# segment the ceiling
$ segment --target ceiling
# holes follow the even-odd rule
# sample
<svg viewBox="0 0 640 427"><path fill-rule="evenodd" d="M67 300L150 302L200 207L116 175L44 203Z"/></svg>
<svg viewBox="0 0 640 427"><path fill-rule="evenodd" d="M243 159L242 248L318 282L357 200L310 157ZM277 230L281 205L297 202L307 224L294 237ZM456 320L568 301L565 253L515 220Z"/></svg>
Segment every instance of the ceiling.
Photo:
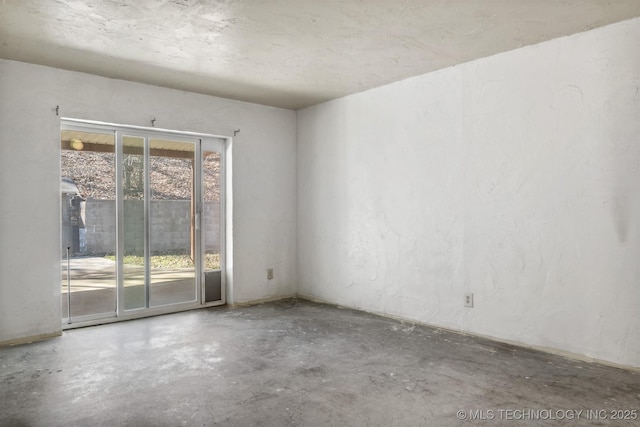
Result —
<svg viewBox="0 0 640 427"><path fill-rule="evenodd" d="M1 0L0 5L0 57L15 60L285 108L296 109L493 54L640 16L640 0L92 0Z"/></svg>

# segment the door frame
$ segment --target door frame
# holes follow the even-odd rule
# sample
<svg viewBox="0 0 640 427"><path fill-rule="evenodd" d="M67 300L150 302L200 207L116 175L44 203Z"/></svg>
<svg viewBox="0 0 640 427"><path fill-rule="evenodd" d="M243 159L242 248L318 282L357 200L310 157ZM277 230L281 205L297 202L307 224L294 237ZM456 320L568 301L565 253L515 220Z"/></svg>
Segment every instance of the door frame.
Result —
<svg viewBox="0 0 640 427"><path fill-rule="evenodd" d="M226 304L230 284L231 266L229 250L231 245L227 235L231 227L226 217L231 218L229 210L231 205L226 201L231 194L229 183L231 174L228 168L232 138L228 136L180 131L151 127L132 126L62 117L60 121L60 129L113 135L115 143L116 203L116 312L93 314L76 317L72 316L73 322L69 323L69 318L62 317L64 329L121 321ZM122 186L123 136L141 137L147 139L167 139L194 143L195 168L194 183L195 210L194 214L195 240L195 250L197 254L195 262L196 297L195 301L156 306L149 306L148 291L148 270L145 274L146 303L144 308L124 310L123 244L123 207ZM203 258L204 254L202 218L202 175L203 171L202 153L205 148L209 151L216 151L220 153L220 252L221 300L205 303ZM147 141L144 145L145 176L150 172L147 166L149 145ZM149 209L145 209L145 227L147 227ZM148 230L145 230L145 246L148 246Z"/></svg>
<svg viewBox="0 0 640 427"><path fill-rule="evenodd" d="M227 156L225 152L227 147L225 139L219 138L211 138L201 139L198 150L196 164L198 168L197 178L198 184L196 185L197 191L195 229L201 231L197 234L196 245L196 249L199 255L197 258L197 270L200 276L200 287L199 294L201 302L205 306L213 306L226 304L227 285L227 224L226 220L227 206L227 179L226 162ZM217 301L206 302L205 281L205 271L204 263L206 248L204 243L203 210L204 196L203 192L204 160L204 151L214 151L219 153L220 159L220 170L219 185L220 189L219 210L219 222L220 232L219 241L220 253L219 258L221 282L221 300Z"/></svg>

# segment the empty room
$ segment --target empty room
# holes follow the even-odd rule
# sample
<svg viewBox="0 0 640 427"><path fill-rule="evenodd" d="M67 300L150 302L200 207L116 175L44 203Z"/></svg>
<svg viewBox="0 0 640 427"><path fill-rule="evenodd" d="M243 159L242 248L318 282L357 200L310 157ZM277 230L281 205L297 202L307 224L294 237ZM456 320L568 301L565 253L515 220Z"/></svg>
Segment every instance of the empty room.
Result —
<svg viewBox="0 0 640 427"><path fill-rule="evenodd" d="M284 426L637 425L640 421L640 0L7 0L0 2L0 426Z"/></svg>

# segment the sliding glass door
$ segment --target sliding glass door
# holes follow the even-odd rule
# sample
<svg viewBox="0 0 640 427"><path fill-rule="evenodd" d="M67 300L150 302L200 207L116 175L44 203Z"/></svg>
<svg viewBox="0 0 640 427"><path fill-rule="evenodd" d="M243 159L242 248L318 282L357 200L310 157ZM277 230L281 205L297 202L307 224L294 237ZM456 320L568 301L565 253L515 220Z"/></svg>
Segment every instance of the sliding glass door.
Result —
<svg viewBox="0 0 640 427"><path fill-rule="evenodd" d="M65 120L62 126L62 219L63 251L62 304L64 321L68 324L110 317L130 318L192 308L200 305L223 304L225 299L223 262L224 234L223 195L224 139L206 136ZM110 166L96 167L96 157ZM95 290L101 284L102 296Z"/></svg>

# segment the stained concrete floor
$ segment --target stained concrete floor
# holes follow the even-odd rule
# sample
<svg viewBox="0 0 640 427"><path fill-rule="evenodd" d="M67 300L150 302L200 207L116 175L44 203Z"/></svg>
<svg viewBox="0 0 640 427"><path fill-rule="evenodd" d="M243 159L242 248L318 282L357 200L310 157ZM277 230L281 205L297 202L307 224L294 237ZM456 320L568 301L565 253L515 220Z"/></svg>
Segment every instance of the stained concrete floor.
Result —
<svg viewBox="0 0 640 427"><path fill-rule="evenodd" d="M0 349L0 426L8 426L344 426L564 425L638 425L638 421L613 421L614 410L640 411L640 373L592 364L335 307L294 299L243 308L202 310L68 331L61 337L30 344Z"/></svg>

